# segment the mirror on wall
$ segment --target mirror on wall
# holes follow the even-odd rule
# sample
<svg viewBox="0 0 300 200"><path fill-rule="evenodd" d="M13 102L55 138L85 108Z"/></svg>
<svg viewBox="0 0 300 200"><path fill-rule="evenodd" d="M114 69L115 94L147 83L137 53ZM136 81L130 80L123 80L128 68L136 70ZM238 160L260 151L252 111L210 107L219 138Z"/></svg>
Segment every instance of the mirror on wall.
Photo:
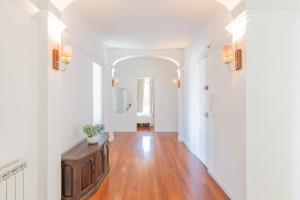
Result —
<svg viewBox="0 0 300 200"><path fill-rule="evenodd" d="M113 111L116 113L123 113L127 111L131 108L132 104L132 96L128 90L124 88L120 87L114 87L113 90Z"/></svg>

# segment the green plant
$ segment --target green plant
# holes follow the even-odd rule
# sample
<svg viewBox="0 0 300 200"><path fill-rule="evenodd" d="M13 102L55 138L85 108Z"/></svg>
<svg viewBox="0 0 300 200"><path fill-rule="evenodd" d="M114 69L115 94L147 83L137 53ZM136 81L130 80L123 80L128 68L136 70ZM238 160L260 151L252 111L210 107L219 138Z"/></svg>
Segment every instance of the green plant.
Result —
<svg viewBox="0 0 300 200"><path fill-rule="evenodd" d="M104 131L104 124L100 123L98 123L94 125L90 124L86 124L88 125L84 126L83 130L87 137L92 137L97 135Z"/></svg>

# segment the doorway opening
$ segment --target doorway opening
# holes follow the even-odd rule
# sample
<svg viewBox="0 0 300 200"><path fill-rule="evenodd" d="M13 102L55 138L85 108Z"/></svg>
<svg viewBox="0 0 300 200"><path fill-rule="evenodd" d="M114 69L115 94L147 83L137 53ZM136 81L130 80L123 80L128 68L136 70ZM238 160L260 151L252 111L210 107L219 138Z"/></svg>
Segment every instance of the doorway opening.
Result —
<svg viewBox="0 0 300 200"><path fill-rule="evenodd" d="M138 131L149 130L154 130L154 126L155 124L154 119L155 119L154 115L155 115L154 109L155 99L155 80L151 78L141 78L137 79L137 129Z"/></svg>

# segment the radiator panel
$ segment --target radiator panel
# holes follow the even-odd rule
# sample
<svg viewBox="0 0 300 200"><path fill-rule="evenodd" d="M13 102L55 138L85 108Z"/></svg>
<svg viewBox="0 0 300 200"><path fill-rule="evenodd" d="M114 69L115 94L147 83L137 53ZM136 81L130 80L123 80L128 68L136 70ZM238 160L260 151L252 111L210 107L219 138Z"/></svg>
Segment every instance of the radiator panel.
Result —
<svg viewBox="0 0 300 200"><path fill-rule="evenodd" d="M25 195L25 189L26 189L24 184L25 180L25 175L26 171L27 163L21 160L12 163L1 168L0 169L0 200L26 200Z"/></svg>

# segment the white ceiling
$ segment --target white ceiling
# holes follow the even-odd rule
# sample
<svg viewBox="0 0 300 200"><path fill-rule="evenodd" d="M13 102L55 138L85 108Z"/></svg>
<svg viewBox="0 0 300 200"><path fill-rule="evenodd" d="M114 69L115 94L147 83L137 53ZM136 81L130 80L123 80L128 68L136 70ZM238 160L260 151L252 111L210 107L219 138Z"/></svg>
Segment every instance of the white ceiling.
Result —
<svg viewBox="0 0 300 200"><path fill-rule="evenodd" d="M147 48L157 49L170 48L182 48L186 46L189 36L197 30L205 20L222 6L214 0L77 0L67 9L76 9L95 30L104 40L109 47L128 48L134 49Z"/></svg>

